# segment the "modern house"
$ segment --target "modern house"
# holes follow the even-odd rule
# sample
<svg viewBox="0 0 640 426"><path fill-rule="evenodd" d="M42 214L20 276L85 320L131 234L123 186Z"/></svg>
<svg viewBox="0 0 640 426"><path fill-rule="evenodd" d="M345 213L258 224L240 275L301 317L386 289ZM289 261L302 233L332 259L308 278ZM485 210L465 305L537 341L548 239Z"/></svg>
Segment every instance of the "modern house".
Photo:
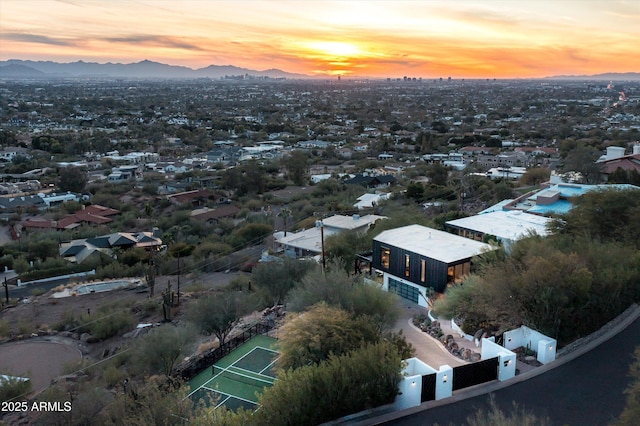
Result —
<svg viewBox="0 0 640 426"><path fill-rule="evenodd" d="M463 277L471 272L473 257L497 248L487 244L472 240L446 232L418 225L411 225L382 232L373 239L371 266L383 273L383 289L397 294L422 306L427 306L427 293L429 288L441 293L445 291L447 285L461 281Z"/></svg>
<svg viewBox="0 0 640 426"><path fill-rule="evenodd" d="M553 220L547 217L531 214L517 210L513 211L494 211L449 221L445 223L448 228L456 233L460 236L479 241L485 241L489 238L494 238L501 243L507 250L510 245L518 240L534 234L542 236L546 236L549 232L546 226Z"/></svg>

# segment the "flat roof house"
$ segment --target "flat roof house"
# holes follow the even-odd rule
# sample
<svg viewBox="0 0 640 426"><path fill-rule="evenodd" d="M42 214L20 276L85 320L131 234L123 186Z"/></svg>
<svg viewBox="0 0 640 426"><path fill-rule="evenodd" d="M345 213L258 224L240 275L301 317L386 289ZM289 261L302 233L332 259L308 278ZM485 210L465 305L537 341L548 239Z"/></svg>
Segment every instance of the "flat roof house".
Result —
<svg viewBox="0 0 640 426"><path fill-rule="evenodd" d="M495 211L449 221L446 222L446 226L454 231L460 236L472 239L478 241L484 241L486 236L494 236L497 240L501 242L506 250L514 242L532 234L536 234L542 236L547 236L549 233L547 226L552 219L547 217L531 214L517 210L512 211Z"/></svg>
<svg viewBox="0 0 640 426"><path fill-rule="evenodd" d="M372 224L378 220L387 218L383 216L371 215L360 216L356 214L352 216L336 215L324 219L318 222L316 227L294 233L289 233L285 236L280 232L274 234L275 242L283 247L285 255L295 258L309 256L314 256L322 253L322 237L326 238L344 231L366 232ZM325 228L321 231L320 227Z"/></svg>
<svg viewBox="0 0 640 426"><path fill-rule="evenodd" d="M444 292L448 284L459 281L471 272L472 257L496 249L491 245L465 238L446 232L418 225L411 225L382 232L372 240L372 267L383 273L383 289L393 292L422 306L427 306L427 289L430 288L437 292Z"/></svg>

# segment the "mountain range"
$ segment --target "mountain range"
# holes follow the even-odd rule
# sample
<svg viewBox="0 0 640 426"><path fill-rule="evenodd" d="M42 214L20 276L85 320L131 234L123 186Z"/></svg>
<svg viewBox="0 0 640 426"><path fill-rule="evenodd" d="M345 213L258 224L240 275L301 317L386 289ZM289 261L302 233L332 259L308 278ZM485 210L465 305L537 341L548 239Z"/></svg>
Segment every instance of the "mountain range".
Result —
<svg viewBox="0 0 640 426"><path fill-rule="evenodd" d="M193 69L188 67L171 65L145 60L139 62L126 64L118 63L100 63L79 61L68 63L61 63L49 61L12 60L0 61L0 78L29 79L76 78L130 78L139 79L148 78L171 79L187 79L206 78L219 79L228 76L244 76L295 79L307 79L315 77L303 74L291 73L277 69L270 69L261 71L238 67L231 65L210 65L203 68ZM640 73L636 72L626 73L606 73L594 75L562 75L545 77L547 79L588 80L640 80Z"/></svg>
<svg viewBox="0 0 640 426"><path fill-rule="evenodd" d="M211 65L203 68L195 69L182 66L175 66L147 60L135 63L124 64L120 63L101 63L79 61L70 63L61 63L49 61L12 60L0 61L0 78L24 78L28 79L39 78L43 79L52 78L149 78L176 79L211 78L217 79L227 76L240 76L249 75L255 77L298 79L311 78L307 75L286 72L278 69L272 69L259 71L228 65L221 66Z"/></svg>

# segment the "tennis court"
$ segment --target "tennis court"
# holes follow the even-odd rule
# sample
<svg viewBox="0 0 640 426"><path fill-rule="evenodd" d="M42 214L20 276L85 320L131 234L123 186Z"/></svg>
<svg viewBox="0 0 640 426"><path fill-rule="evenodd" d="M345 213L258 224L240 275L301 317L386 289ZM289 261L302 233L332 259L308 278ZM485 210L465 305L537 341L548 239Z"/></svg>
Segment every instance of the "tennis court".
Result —
<svg viewBox="0 0 640 426"><path fill-rule="evenodd" d="M257 409L258 394L263 392L264 388L272 386L275 379L274 365L279 352L275 350L277 340L263 335L254 337L214 364L206 369L189 381L191 392L188 396L196 403L201 401L208 405L215 404L216 408L223 405L228 409L235 410L241 407L248 409Z"/></svg>

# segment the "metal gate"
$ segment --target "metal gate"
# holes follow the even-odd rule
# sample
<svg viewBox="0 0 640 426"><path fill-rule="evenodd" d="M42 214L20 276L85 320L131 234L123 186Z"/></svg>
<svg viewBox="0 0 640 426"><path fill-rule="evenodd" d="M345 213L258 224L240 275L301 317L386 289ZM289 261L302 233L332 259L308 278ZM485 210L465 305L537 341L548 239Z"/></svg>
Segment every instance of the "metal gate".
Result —
<svg viewBox="0 0 640 426"><path fill-rule="evenodd" d="M453 368L453 391L498 379L498 375L499 357L489 359L464 365Z"/></svg>
<svg viewBox="0 0 640 426"><path fill-rule="evenodd" d="M422 375L422 380L421 403L427 401L435 400L436 394L436 373L428 375Z"/></svg>

